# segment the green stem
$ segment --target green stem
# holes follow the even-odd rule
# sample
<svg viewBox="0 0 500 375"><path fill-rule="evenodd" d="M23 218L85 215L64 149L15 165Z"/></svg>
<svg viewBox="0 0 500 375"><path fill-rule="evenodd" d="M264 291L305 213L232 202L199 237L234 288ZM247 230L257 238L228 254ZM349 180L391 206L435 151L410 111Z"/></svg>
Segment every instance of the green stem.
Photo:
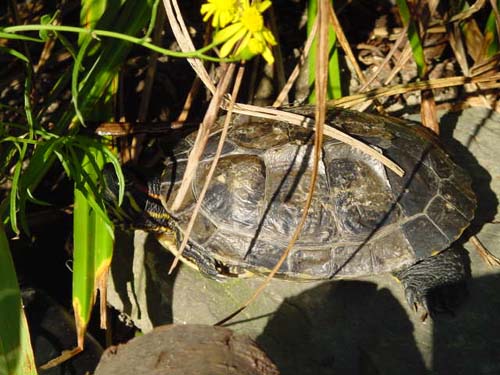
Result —
<svg viewBox="0 0 500 375"><path fill-rule="evenodd" d="M83 28L71 26L53 25L19 25L17 26L12 26L1 29L5 33L10 33L14 34L19 32L48 30L58 32L67 32L83 34L87 34L96 37L100 36L113 38L126 41L149 49L164 55L181 58L199 58L211 61L223 62L234 61L231 59L222 59L203 54L215 47L217 44L213 43L193 52L176 52L158 46L149 42L143 38L139 38L128 35L106 30L98 30L100 29L88 30Z"/></svg>

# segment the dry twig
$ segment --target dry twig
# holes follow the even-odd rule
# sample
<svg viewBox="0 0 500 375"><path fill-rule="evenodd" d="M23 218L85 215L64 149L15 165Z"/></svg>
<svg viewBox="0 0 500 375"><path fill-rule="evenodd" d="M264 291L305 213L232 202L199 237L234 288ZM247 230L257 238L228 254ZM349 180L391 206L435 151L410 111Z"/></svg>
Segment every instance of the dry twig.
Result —
<svg viewBox="0 0 500 375"><path fill-rule="evenodd" d="M184 237L169 271L170 274L176 266L180 257L188 243L189 237L197 217L210 182L215 171L219 159L221 155L226 138L232 116L234 101L238 94L242 80L244 71L244 67L240 67L238 71L231 95L233 99L230 102L224 122L223 128L221 133L216 151L208 172L205 179L204 184L197 201L186 229L183 235ZM227 73L232 75L232 71Z"/></svg>

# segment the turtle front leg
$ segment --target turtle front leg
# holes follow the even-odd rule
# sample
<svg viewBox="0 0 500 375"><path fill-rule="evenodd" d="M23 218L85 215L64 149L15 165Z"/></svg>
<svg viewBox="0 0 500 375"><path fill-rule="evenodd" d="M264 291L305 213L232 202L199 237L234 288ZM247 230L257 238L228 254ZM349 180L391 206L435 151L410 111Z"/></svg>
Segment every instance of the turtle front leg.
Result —
<svg viewBox="0 0 500 375"><path fill-rule="evenodd" d="M179 258L185 265L195 270L200 272L205 276L220 281L224 280L217 267L216 263L214 259L205 255L201 249L199 251L193 244L188 244L182 254L179 254L178 247L179 242L178 240L179 236L176 230L166 230L157 234L158 241L169 251L175 256Z"/></svg>
<svg viewBox="0 0 500 375"><path fill-rule="evenodd" d="M466 253L457 248L451 247L434 256L425 259L405 269L394 273L394 276L402 283L405 293L406 299L410 306L417 312L419 308L423 311L420 317L423 322L430 314L431 318L436 313L453 313L462 300L465 293L465 282L467 277L466 266Z"/></svg>

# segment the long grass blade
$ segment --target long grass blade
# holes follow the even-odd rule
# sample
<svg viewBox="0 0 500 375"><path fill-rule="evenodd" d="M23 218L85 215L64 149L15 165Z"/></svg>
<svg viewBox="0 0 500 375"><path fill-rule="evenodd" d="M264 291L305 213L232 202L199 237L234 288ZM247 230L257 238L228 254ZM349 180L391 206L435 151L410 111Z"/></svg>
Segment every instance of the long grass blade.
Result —
<svg viewBox="0 0 500 375"><path fill-rule="evenodd" d="M328 82L327 91L329 99L342 97L341 75L339 57L337 45L337 37L333 28L329 25L328 46L329 50L328 73ZM308 15L307 24L308 36L312 31L317 16L318 8L318 0L311 0L308 4ZM312 48L309 54L309 84L312 88L315 83L316 75L316 52L315 48ZM309 102L312 103L316 102L315 92L313 88L309 97Z"/></svg>
<svg viewBox="0 0 500 375"><path fill-rule="evenodd" d="M418 30L418 26L411 14L408 4L406 0L395 0L398 7L400 14L403 23L407 29L407 33L410 44L415 62L417 65L418 74L420 78L423 78L427 72L427 65L425 59L423 48L420 36Z"/></svg>
<svg viewBox="0 0 500 375"><path fill-rule="evenodd" d="M106 161L105 155L97 149L90 149L83 159L81 175L87 178L75 184L74 235L73 298L73 303L78 339L78 347L83 349L83 340L86 329L95 300L97 286L102 285L101 279L105 279L111 262L113 243L113 229L102 208L97 201L95 194L91 185L95 185L99 180L100 170ZM97 204L100 210L95 210ZM105 294L104 289L100 292Z"/></svg>
<svg viewBox="0 0 500 375"><path fill-rule="evenodd" d="M75 187L74 212L74 233L73 240L74 244L73 265L73 306L77 331L78 341L78 347L83 350L83 333L85 332L90 315L91 309L93 305L95 296L93 271L94 267L93 244L89 235L93 229L91 217L91 210L85 192Z"/></svg>
<svg viewBox="0 0 500 375"><path fill-rule="evenodd" d="M498 14L500 6L500 0L497 0L495 5L495 0L491 0L493 10L492 8L490 13L486 22L484 33L487 44L486 51L487 57L491 57L500 51L500 15Z"/></svg>
<svg viewBox="0 0 500 375"><path fill-rule="evenodd" d="M2 223L0 220L0 374L17 375L25 375L37 374L26 317L22 308L21 297L13 261L11 257L9 246L5 231Z"/></svg>

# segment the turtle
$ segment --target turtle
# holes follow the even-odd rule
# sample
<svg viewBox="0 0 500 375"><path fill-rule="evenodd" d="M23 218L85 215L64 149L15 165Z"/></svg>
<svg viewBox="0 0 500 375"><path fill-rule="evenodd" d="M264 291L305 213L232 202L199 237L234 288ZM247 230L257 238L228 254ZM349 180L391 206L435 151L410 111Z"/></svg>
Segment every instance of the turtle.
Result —
<svg viewBox="0 0 500 375"><path fill-rule="evenodd" d="M364 142L398 164L405 172L403 177L398 176L379 161L357 148L332 138L325 137L322 147L314 196L301 234L277 273L278 278L301 281L356 277L390 272L400 280L410 307L424 309L423 319L430 313L446 308L433 301L433 292L449 285L462 284L466 278L466 255L455 243L474 217L476 199L468 174L452 160L433 133L416 122L336 108L328 108L325 122ZM222 151L182 257L205 275L216 279L269 274L283 253L301 217L312 174L314 129L291 125L283 121L236 115L232 120ZM184 137L162 164L162 170L139 189L136 183L126 185L133 204L127 199L122 206L135 227L154 232L162 245L175 253L185 231L214 157L221 129L220 124L211 134L185 199L179 209L173 213L171 206L177 192L197 133ZM114 173L110 167L105 173L108 201L115 203L118 189ZM315 109L309 105L285 110L313 118Z"/></svg>

